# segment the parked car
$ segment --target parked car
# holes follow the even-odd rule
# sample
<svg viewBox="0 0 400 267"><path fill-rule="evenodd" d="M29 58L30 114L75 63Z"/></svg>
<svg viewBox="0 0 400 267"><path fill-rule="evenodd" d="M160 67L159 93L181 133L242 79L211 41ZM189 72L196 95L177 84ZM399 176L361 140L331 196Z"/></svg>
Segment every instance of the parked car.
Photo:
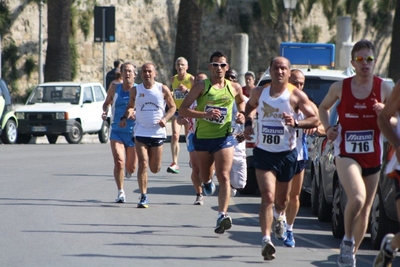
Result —
<svg viewBox="0 0 400 267"><path fill-rule="evenodd" d="M4 144L12 144L16 143L17 137L17 132L18 122L13 110L12 109L12 102L10 93L7 85L5 81L0 78L0 135L1 139Z"/></svg>
<svg viewBox="0 0 400 267"><path fill-rule="evenodd" d="M326 95L332 83L353 75L352 70L348 69L344 71L336 70L329 70L313 69L307 68L309 69L301 69L306 78L303 90L314 103L318 106ZM257 192L258 188L255 176L253 153L253 149L255 146L256 135L250 142L247 139L246 144L247 166L248 167L247 174L247 184L245 188L241 193L246 194L253 194ZM311 166L311 160L310 158L306 167L301 196L300 196L302 205L306 205L311 202L310 197L312 189L313 168ZM271 79L268 70L259 81L258 86L262 86L271 82ZM307 138L309 154L311 149L313 140L315 135L312 135ZM256 119L253 126L256 127ZM255 128L255 133L257 132Z"/></svg>
<svg viewBox="0 0 400 267"><path fill-rule="evenodd" d="M320 221L326 222L331 220L333 210L332 209L332 205L335 182L338 181L334 162L333 149L333 144L327 140L326 135L314 136L312 143L308 146L310 150L311 174L310 180L311 184L311 209L313 214L317 216ZM336 107L339 102L338 102L331 108L330 117L330 125L336 125L338 117Z"/></svg>
<svg viewBox="0 0 400 267"><path fill-rule="evenodd" d="M338 177L334 160L334 151L333 144L327 140L326 136L319 136L314 139L312 146L312 165L314 177L312 187L312 212L317 215L320 221L331 221L333 236L337 238L343 238L344 232L344 210L347 200L347 198ZM393 150L388 142L384 141L383 150L382 169L378 187L371 211L368 230L371 236L371 241L374 249L379 249L382 238L389 232L397 232L399 228L395 203L395 189L392 180L385 175L385 169L387 164L393 155ZM331 109L330 116L330 125L335 125L338 117L335 106ZM388 83L395 85L391 79L385 79Z"/></svg>
<svg viewBox="0 0 400 267"><path fill-rule="evenodd" d="M27 143L31 140L32 136L46 136L50 144L55 144L60 135L64 136L69 144L76 144L80 143L84 134L97 134L101 143L107 143L109 139L110 123L110 115L105 122L101 119L102 107L106 97L106 92L100 83L90 82L52 82L40 84L33 90L25 105L19 108L15 112L19 122L17 143Z"/></svg>
<svg viewBox="0 0 400 267"><path fill-rule="evenodd" d="M393 182L385 173L386 167L391 158L395 156L394 150L388 142L384 142L383 159L383 164L376 196L375 196L370 215L369 228L371 239L374 249L380 249L381 240L388 233L397 233L399 230L399 225L395 197L396 191Z"/></svg>

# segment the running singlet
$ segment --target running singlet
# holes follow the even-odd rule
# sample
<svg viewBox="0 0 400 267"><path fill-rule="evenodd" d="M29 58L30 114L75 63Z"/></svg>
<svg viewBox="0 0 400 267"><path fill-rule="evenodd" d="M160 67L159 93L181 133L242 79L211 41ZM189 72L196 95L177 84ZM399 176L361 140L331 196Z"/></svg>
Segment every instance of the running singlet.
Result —
<svg viewBox="0 0 400 267"><path fill-rule="evenodd" d="M195 126L196 120L197 119L188 117L187 118L189 122L188 123L187 129L188 127L188 135L193 134L194 134L195 130ZM190 107L189 108L193 110L195 110L197 105L197 101L194 101Z"/></svg>
<svg viewBox="0 0 400 267"><path fill-rule="evenodd" d="M135 121L131 119L127 119L126 122L126 127L123 128L119 126L120 119L125 113L129 100L130 95L129 94L130 90L126 91L125 92L122 88L122 84L118 84L113 98L112 111L112 115L111 130L115 132L117 132L132 133L135 122Z"/></svg>
<svg viewBox="0 0 400 267"><path fill-rule="evenodd" d="M298 153L297 161L303 160L308 160L308 154L307 139L307 135L305 134L303 129L299 128L298 127L295 131L297 139L297 144L296 148ZM304 114L300 111L298 113L294 113L293 115L294 119L298 120L298 121L302 120L306 119L305 118Z"/></svg>
<svg viewBox="0 0 400 267"><path fill-rule="evenodd" d="M187 94L187 92L183 93L182 91L178 89L180 84L183 84L186 88L191 89L192 85L191 80L192 75L188 73L187 73L183 80L178 80L178 74L175 75L172 84L173 93L172 91L174 101L176 105L176 109L178 110Z"/></svg>
<svg viewBox="0 0 400 267"><path fill-rule="evenodd" d="M143 137L162 138L166 138L166 128L159 126L158 122L164 117L165 113L165 107L166 105L162 89L162 84L156 81L152 88L146 89L143 84L139 84L136 88L136 99L135 103L136 109L136 122L133 135Z"/></svg>
<svg viewBox="0 0 400 267"><path fill-rule="evenodd" d="M381 84L382 80L374 75L373 87L370 94L364 99L358 99L354 97L351 91L351 83L352 77L343 80L342 95L340 103L337 108L339 118L338 131L338 136L334 142L334 156L348 157L357 161L362 168L371 168L381 166L382 152L382 136L377 124L377 115L373 108L375 101L381 102Z"/></svg>
<svg viewBox="0 0 400 267"><path fill-rule="evenodd" d="M258 134L256 142L256 146L259 148L269 152L277 152L290 151L296 148L296 139L295 128L284 124L283 113L284 112L293 116L294 111L290 103L290 95L293 87L289 86L279 97L275 98L270 96L270 90L271 86L264 88L259 99L259 104L257 108L258 118Z"/></svg>
<svg viewBox="0 0 400 267"><path fill-rule="evenodd" d="M231 135L232 131L231 120L232 122L232 107L235 102L234 100L235 98L232 92L232 86L230 81L225 80L225 85L223 88L219 89L213 87L209 79L205 79L204 82L205 87L203 95L197 99L197 105L196 110L206 112L212 109L219 109L222 115L217 119L211 119L207 118L197 119L196 124L196 137L199 139L210 139L219 138Z"/></svg>

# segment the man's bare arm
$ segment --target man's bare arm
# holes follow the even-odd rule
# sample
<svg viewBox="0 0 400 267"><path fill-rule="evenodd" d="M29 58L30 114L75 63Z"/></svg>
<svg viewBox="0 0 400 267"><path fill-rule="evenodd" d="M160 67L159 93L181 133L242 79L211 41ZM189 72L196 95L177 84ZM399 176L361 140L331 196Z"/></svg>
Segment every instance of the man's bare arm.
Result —
<svg viewBox="0 0 400 267"><path fill-rule="evenodd" d="M175 114L176 110L176 106L171 92L169 88L165 85L163 85L163 88L164 98L169 109L168 110L164 117L166 121L166 122Z"/></svg>

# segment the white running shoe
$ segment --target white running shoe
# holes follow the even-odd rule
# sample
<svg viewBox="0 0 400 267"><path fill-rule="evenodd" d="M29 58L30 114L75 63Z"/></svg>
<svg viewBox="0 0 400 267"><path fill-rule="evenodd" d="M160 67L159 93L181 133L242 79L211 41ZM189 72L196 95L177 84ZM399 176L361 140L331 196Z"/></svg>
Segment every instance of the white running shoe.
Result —
<svg viewBox="0 0 400 267"><path fill-rule="evenodd" d="M116 203L125 203L126 201L126 199L124 191L120 191L118 194L117 198L115 200Z"/></svg>

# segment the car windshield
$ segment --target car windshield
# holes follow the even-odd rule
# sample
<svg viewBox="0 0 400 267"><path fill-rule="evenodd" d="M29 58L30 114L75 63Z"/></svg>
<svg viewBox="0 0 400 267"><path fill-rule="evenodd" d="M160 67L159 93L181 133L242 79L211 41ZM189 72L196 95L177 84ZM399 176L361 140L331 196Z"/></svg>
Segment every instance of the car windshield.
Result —
<svg viewBox="0 0 400 267"><path fill-rule="evenodd" d="M319 78L309 77L307 77L305 83L303 90L308 96L310 100L314 102L318 107L320 103L321 103L328 91L332 83L336 82L336 80L323 80Z"/></svg>
<svg viewBox="0 0 400 267"><path fill-rule="evenodd" d="M317 106L321 103L328 91L332 83L336 82L338 80L325 80L318 77L314 77L308 76L307 78L306 76L305 84L303 90L308 96L310 100L314 102ZM259 86L262 86L266 84L272 82L268 79L267 79L260 81Z"/></svg>
<svg viewBox="0 0 400 267"><path fill-rule="evenodd" d="M78 104L80 97L80 86L39 86L34 89L29 98L27 104L43 103L47 102L54 103L65 103Z"/></svg>

